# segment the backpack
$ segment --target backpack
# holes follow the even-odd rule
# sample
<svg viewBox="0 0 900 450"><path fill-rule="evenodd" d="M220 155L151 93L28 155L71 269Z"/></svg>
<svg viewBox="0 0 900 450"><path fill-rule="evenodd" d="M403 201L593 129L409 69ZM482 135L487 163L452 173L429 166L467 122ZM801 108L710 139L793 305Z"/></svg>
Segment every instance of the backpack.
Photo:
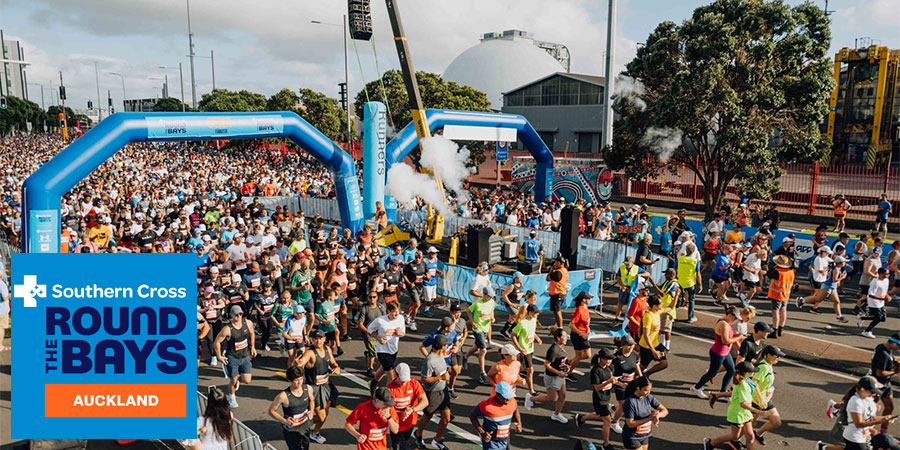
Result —
<svg viewBox="0 0 900 450"><path fill-rule="evenodd" d="M841 407L836 417L835 423L829 433L831 437L840 442L843 438L843 433L844 429L849 423L849 419L848 414L846 408L847 406L846 401Z"/></svg>

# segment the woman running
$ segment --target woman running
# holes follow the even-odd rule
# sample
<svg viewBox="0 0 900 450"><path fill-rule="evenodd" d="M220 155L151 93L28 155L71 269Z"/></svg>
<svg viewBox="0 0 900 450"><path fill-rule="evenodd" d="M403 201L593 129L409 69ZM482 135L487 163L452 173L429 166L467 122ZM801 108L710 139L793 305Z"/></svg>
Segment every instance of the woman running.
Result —
<svg viewBox="0 0 900 450"><path fill-rule="evenodd" d="M895 422L898 416L876 416L877 409L876 400L883 392L877 381L871 377L864 377L844 395L842 402L846 403L847 423L842 435L844 445L827 445L819 440L817 444L817 450L869 450L868 436L874 432L874 426L889 424Z"/></svg>
<svg viewBox="0 0 900 450"><path fill-rule="evenodd" d="M732 306L725 307L725 317L718 320L715 326L715 340L709 351L710 361L709 369L694 386L691 387L691 391L701 399L707 399L710 397L702 391L705 384L712 380L721 367L724 365L726 372L722 382L722 387L720 392L725 392L730 384L734 375L735 369L734 361L730 353L731 346L735 344L740 344L746 337L746 335L735 335L734 331L731 325L737 318L736 308Z"/></svg>
<svg viewBox="0 0 900 450"><path fill-rule="evenodd" d="M313 431L309 433L309 439L319 444L324 444L326 439L320 432L327 418L328 412L337 397L337 390L329 376L340 374L340 368L333 355L330 347L325 346L326 334L318 328L311 333L312 349L307 350L298 363L300 367L305 368L305 383L313 386L315 409L315 423Z"/></svg>
<svg viewBox="0 0 900 450"><path fill-rule="evenodd" d="M609 403L614 384L616 380L613 374L612 362L615 357L612 351L607 348L602 348L593 357L591 362L592 368L590 373L591 383L593 387L592 398L594 414L575 414L576 427L581 427L589 420L599 420L603 421L602 435L604 443L600 450L609 450L613 448L609 440L611 421L611 414Z"/></svg>
<svg viewBox="0 0 900 450"><path fill-rule="evenodd" d="M614 391L617 402L617 406L612 421L611 428L617 433L622 433L623 429L619 422L622 417L624 400L626 399L626 388L630 382L634 380L636 376L640 378L643 374L639 365L639 356L635 349L636 344L634 340L631 336L627 334L615 343L620 347L613 360Z"/></svg>
<svg viewBox="0 0 900 450"><path fill-rule="evenodd" d="M588 308L588 304L592 295L587 292L581 292L574 298L575 310L569 325L569 331L575 353L575 355L570 364L572 371L576 368L578 363L582 360L590 360L591 356L591 345L589 340L590 334L590 314ZM567 381L575 382L576 380L570 371Z"/></svg>
<svg viewBox="0 0 900 450"><path fill-rule="evenodd" d="M626 389L627 396L623 408L623 415L625 419L625 427L622 434L623 445L626 450L648 450L653 425L659 425L660 419L665 418L669 412L651 393L652 385L649 378L642 376L629 383Z"/></svg>

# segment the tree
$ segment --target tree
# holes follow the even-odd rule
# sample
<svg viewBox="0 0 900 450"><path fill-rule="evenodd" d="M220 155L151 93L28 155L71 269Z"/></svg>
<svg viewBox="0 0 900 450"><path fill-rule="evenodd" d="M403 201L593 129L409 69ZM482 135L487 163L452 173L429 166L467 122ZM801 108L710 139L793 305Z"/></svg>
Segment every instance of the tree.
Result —
<svg viewBox="0 0 900 450"><path fill-rule="evenodd" d="M66 122L69 127L73 129L76 125L77 120L78 121L87 126L91 126L92 122L88 117L82 114L77 114L69 107L65 107ZM47 126L52 127L60 127L59 113L61 112L61 107L54 105L50 105L46 113Z"/></svg>
<svg viewBox="0 0 900 450"><path fill-rule="evenodd" d="M296 112L298 109L300 101L299 96L294 92L287 88L285 88L280 91L269 98L266 105L266 110L271 111L291 111Z"/></svg>
<svg viewBox="0 0 900 450"><path fill-rule="evenodd" d="M27 124L31 123L31 131L35 133L43 132L46 121L46 116L43 110L34 102L16 97L5 97L7 101L7 108L0 111L0 135L6 135L14 131L21 133L28 132Z"/></svg>
<svg viewBox="0 0 900 450"><path fill-rule="evenodd" d="M248 112L265 111L267 104L265 96L244 90L238 91L232 91L221 89L215 89L212 93L203 95L198 105L198 110L206 112Z"/></svg>
<svg viewBox="0 0 900 450"><path fill-rule="evenodd" d="M775 164L819 160L827 153L828 139L819 129L828 111L828 100L833 87L832 64L826 56L830 43L829 21L822 10L808 2L791 7L780 0L717 0L712 4L696 8L691 18L678 25L668 21L660 23L627 66L626 75L643 85L641 89L616 98L614 108L620 117L615 123L612 147L603 149L606 163L613 170L623 169L631 179L659 175L665 164L687 166L704 186L704 201L707 221L719 208L730 182L751 189L764 198L781 189L775 181L782 171Z"/></svg>
<svg viewBox="0 0 900 450"><path fill-rule="evenodd" d="M490 111L490 102L485 93L468 86L446 81L438 74L418 71L416 77L424 107L474 111ZM369 100L386 102L390 112L389 123L396 131L406 126L411 120L409 101L401 72L397 70L390 70L385 72L381 80L375 80L366 84L364 89L355 96L355 111L357 116L362 118L364 105ZM485 159L483 142L459 142L471 151L469 164L480 164ZM414 163L418 164L418 149L411 154ZM382 92L382 82L385 88Z"/></svg>
<svg viewBox="0 0 900 450"><path fill-rule="evenodd" d="M347 126L345 114L343 110L339 105L337 100L329 97L322 93L308 89L301 89L299 97L300 106L298 114L332 140L346 140L347 132Z"/></svg>
<svg viewBox="0 0 900 450"><path fill-rule="evenodd" d="M184 106L184 111L189 111L192 109L190 107L182 103L179 99L172 97L166 97L159 99L153 108L153 112L181 112Z"/></svg>

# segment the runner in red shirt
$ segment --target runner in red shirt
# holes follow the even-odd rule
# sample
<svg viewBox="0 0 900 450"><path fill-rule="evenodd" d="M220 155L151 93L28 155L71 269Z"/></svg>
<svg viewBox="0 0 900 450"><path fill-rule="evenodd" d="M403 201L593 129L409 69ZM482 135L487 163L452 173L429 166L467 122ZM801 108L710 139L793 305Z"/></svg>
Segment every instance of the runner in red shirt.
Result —
<svg viewBox="0 0 900 450"><path fill-rule="evenodd" d="M638 294L634 297L626 315L628 322L628 326L629 330L636 341L639 341L641 333L643 314L648 310L647 300L649 292L649 289L646 283L639 279L638 284Z"/></svg>
<svg viewBox="0 0 900 450"><path fill-rule="evenodd" d="M592 296L589 292L584 291L579 293L574 300L576 308L571 320L569 327L569 331L572 343L575 351L575 355L569 366L574 370L580 360L591 360L591 346L589 341L590 333L590 314L588 309L588 305Z"/></svg>
<svg viewBox="0 0 900 450"><path fill-rule="evenodd" d="M378 388L373 391L371 400L365 402L357 406L346 419L345 429L357 440L357 450L387 450L386 444L388 432L396 434L399 429L399 419L397 413L393 407L395 403L391 391L386 388ZM359 431L353 426L359 422Z"/></svg>
<svg viewBox="0 0 900 450"><path fill-rule="evenodd" d="M424 410L428 405L428 397L419 381L411 378L410 368L405 362L394 367L397 377L388 384L387 388L391 393L395 402L394 409L399 419L398 433L390 432L390 449L395 450L400 450L405 442L410 438L417 422L419 412Z"/></svg>

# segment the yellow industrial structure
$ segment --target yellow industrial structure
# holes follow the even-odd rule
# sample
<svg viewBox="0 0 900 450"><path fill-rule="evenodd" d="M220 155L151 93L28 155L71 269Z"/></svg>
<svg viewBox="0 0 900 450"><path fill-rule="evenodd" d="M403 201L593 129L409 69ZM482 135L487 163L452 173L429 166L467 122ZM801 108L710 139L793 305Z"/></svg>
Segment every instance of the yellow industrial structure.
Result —
<svg viewBox="0 0 900 450"><path fill-rule="evenodd" d="M900 50L874 45L867 45L871 40L863 39L863 45L855 49L843 48L834 56L834 78L837 84L830 98L830 111L827 124L827 133L833 144L830 159L831 164L862 162L869 168L888 166L900 143L898 128L900 121L900 90L898 86L898 62Z"/></svg>

